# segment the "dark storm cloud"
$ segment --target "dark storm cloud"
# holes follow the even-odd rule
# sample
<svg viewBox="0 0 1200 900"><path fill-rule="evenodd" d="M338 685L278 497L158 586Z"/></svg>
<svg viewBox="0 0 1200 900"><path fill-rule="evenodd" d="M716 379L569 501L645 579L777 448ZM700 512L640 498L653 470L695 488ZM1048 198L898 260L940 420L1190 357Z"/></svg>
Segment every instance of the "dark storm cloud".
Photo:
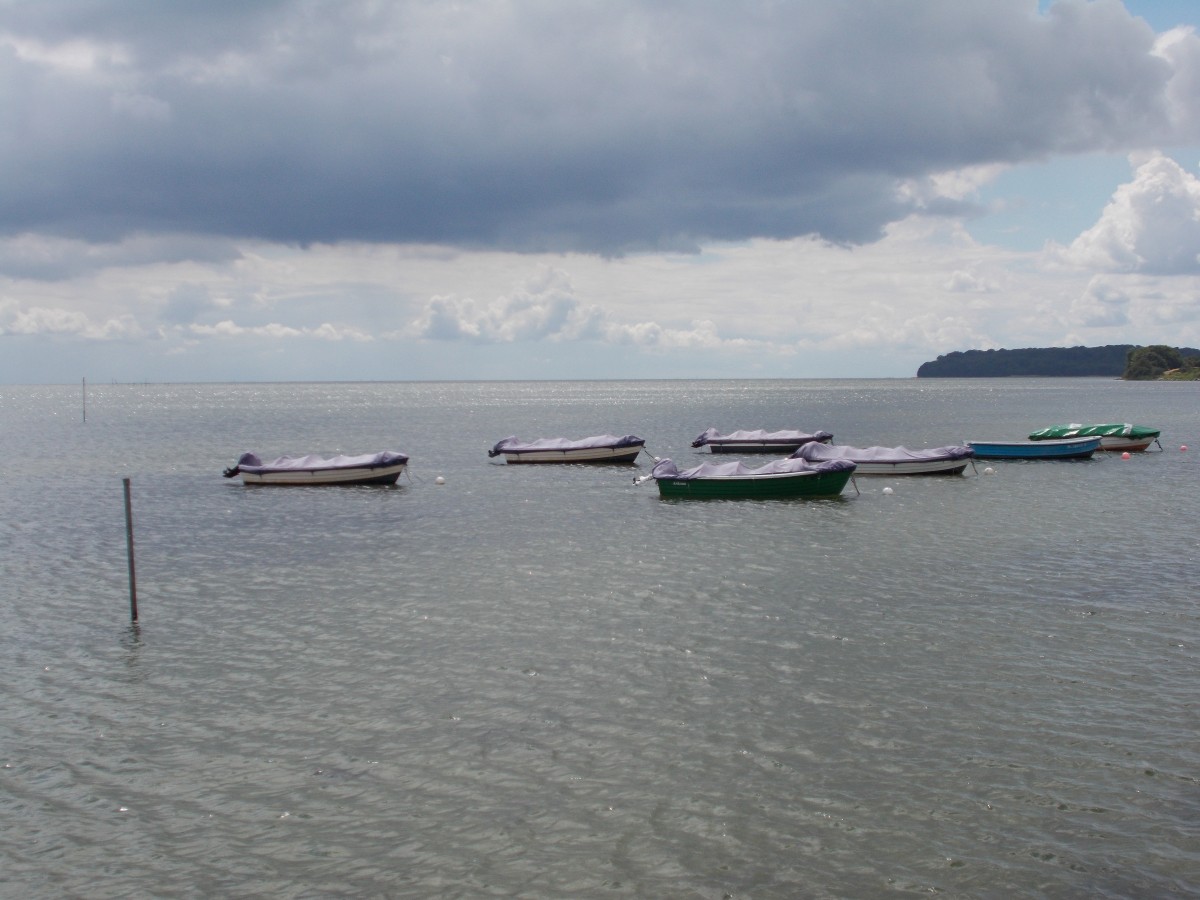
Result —
<svg viewBox="0 0 1200 900"><path fill-rule="evenodd" d="M1180 90L1181 72L1196 70L1194 41L1178 48L1174 63L1154 52L1155 34L1116 2L1060 2L1040 16L1033 2L660 2L375 3L357 2L94 3L39 0L0 4L0 234L32 232L109 242L137 232L186 232L302 243L347 240L437 243L522 250L579 250L609 253L652 247L690 248L703 239L818 235L837 242L868 242L917 202L897 186L950 168L1196 140L1197 92Z"/></svg>
<svg viewBox="0 0 1200 900"><path fill-rule="evenodd" d="M7 241L0 241L0 272L12 278L48 281L67 279L104 269L132 267L142 265L193 262L214 264L233 262L241 257L241 252L232 241L219 237L198 237L168 233L163 235L133 235L119 242L103 243L89 243L78 240L47 240L26 235Z"/></svg>

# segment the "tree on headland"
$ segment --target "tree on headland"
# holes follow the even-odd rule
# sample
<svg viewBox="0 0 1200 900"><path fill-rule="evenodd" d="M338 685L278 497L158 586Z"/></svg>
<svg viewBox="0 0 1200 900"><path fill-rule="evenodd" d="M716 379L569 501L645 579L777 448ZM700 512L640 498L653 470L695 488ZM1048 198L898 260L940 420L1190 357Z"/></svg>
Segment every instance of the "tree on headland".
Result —
<svg viewBox="0 0 1200 900"><path fill-rule="evenodd" d="M1126 380L1157 380L1167 372L1184 368L1184 358L1178 349L1164 345L1152 345L1150 346L1133 348L1128 352L1125 370L1122 377Z"/></svg>

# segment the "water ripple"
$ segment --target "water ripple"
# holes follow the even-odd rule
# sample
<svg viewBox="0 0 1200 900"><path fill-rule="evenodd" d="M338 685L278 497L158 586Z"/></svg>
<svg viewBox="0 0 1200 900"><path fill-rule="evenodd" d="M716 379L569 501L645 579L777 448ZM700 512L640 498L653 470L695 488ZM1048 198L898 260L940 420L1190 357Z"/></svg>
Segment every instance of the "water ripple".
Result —
<svg viewBox="0 0 1200 900"><path fill-rule="evenodd" d="M16 468L0 499L0 645L3 649L0 833L3 891L23 896L245 896L846 897L901 892L978 896L1181 896L1200 892L1194 698L1200 634L1195 533L1163 519L1195 512L1191 458L1177 452L1058 466L996 464L994 474L945 479L869 480L840 502L664 503L628 469L490 466L483 451L502 435L648 430L656 451L699 460L687 443L705 427L828 427L847 442L892 443L948 442L1062 419L1061 409L1130 409L1130 385L1088 382L991 384L729 382L537 385L104 386L82 428L67 389L32 388L0 397L0 441ZM218 475L238 452L366 451L387 446L411 452L420 478L386 490L250 491ZM1139 393L1130 418L1152 418L1192 444L1199 429L1191 396ZM130 626L120 476L133 473L141 623ZM46 460L64 452L81 462L57 479Z"/></svg>

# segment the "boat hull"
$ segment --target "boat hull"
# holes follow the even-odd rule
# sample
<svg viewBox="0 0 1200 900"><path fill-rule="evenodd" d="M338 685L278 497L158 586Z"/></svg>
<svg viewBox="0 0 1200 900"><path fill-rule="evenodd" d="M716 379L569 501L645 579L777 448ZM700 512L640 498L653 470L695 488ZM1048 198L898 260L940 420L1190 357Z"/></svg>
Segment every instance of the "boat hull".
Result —
<svg viewBox="0 0 1200 900"><path fill-rule="evenodd" d="M921 461L891 463L871 462L856 462L855 475L878 476L952 475L963 474L970 460L957 459L953 460Z"/></svg>
<svg viewBox="0 0 1200 900"><path fill-rule="evenodd" d="M252 473L243 471L239 473L244 485L282 486L361 485L394 485L407 464L399 464L392 466L373 468L335 468L320 470L305 470Z"/></svg>
<svg viewBox="0 0 1200 900"><path fill-rule="evenodd" d="M723 499L823 498L840 495L853 474L852 470L829 472L813 472L681 479L661 478L656 481L662 498Z"/></svg>
<svg viewBox="0 0 1200 900"><path fill-rule="evenodd" d="M518 452L502 451L507 464L615 463L633 463L642 451L642 446L613 448L592 448L568 450L549 449Z"/></svg>
<svg viewBox="0 0 1200 900"><path fill-rule="evenodd" d="M997 442L967 441L967 445L975 451L976 458L985 459L1046 460L1086 459L1092 457L1100 445L1101 439L1097 437L1072 439L1029 441Z"/></svg>
<svg viewBox="0 0 1200 900"><path fill-rule="evenodd" d="M776 453L784 455L790 454L809 441L789 442L726 441L716 440L707 444L712 454L739 454Z"/></svg>
<svg viewBox="0 0 1200 900"><path fill-rule="evenodd" d="M1110 452L1138 452L1145 451L1158 438L1129 438L1114 436L1106 436L1101 438L1099 450Z"/></svg>
<svg viewBox="0 0 1200 900"><path fill-rule="evenodd" d="M1153 443L1157 443L1161 433L1159 429L1128 423L1084 424L1073 423L1052 426L1030 433L1029 440L1040 441L1051 439L1076 439L1090 437L1099 437L1101 441L1099 450L1110 452L1140 452L1146 450Z"/></svg>
<svg viewBox="0 0 1200 900"><path fill-rule="evenodd" d="M718 432L715 427L710 427L691 442L691 447L696 448L707 446L713 454L760 454L772 453L788 455L807 443L831 443L833 434L823 430L810 433L798 430L768 431L764 429L738 430L727 433Z"/></svg>

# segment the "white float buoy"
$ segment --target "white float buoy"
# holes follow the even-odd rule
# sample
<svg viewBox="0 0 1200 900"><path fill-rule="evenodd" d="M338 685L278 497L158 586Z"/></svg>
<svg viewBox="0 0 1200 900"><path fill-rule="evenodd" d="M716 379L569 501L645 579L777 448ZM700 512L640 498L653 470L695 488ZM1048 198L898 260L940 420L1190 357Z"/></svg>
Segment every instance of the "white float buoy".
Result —
<svg viewBox="0 0 1200 900"><path fill-rule="evenodd" d="M995 469L989 466L983 470L983 474L987 475L991 475L995 474Z"/></svg>
<svg viewBox="0 0 1200 900"><path fill-rule="evenodd" d="M435 484L440 485L444 485L445 481L444 477L439 475L435 479Z"/></svg>
<svg viewBox="0 0 1200 900"><path fill-rule="evenodd" d="M890 487L886 487L882 489L882 493L886 495L890 495L894 493L893 489Z"/></svg>

